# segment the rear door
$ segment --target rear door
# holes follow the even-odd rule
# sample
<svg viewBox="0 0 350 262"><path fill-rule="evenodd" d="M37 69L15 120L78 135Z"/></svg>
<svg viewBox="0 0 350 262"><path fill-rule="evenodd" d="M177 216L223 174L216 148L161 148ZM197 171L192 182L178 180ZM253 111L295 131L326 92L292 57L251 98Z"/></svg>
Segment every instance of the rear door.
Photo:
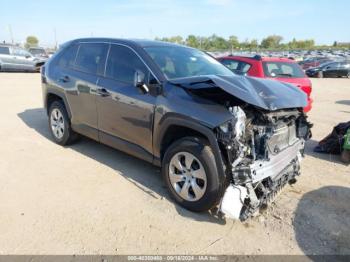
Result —
<svg viewBox="0 0 350 262"><path fill-rule="evenodd" d="M60 68L55 75L57 84L65 90L66 96L72 115L72 119L71 120L73 129L93 139L98 140L97 117L96 99L97 81L99 75L103 74L107 52L110 44L100 43L81 43L79 44L75 44L67 48L58 60L58 67Z"/></svg>
<svg viewBox="0 0 350 262"><path fill-rule="evenodd" d="M156 95L152 92L152 88L150 82L156 81L143 61L134 50L127 46L115 44L111 44L109 55L107 60L105 76L100 78L98 85L100 90L97 97L98 119L98 126L100 133L100 141L130 153L147 160L152 154L152 133L154 112ZM145 92L134 86L134 77L137 70L145 74L146 78L146 84L150 88L150 92ZM150 154L143 154L144 150ZM132 148L132 153L129 148Z"/></svg>

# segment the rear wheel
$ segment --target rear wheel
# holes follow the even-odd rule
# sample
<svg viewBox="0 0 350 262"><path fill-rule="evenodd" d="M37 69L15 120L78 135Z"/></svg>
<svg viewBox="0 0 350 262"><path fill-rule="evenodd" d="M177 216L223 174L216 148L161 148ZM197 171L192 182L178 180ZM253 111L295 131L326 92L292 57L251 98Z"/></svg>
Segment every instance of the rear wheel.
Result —
<svg viewBox="0 0 350 262"><path fill-rule="evenodd" d="M187 209L198 212L208 210L217 204L222 196L224 178L220 176L217 171L216 162L212 151L207 141L205 140L193 137L186 137L175 142L169 147L164 156L162 164L162 174L169 192L175 201Z"/></svg>
<svg viewBox="0 0 350 262"><path fill-rule="evenodd" d="M78 135L71 129L70 120L69 120L67 112L64 105L61 101L55 101L50 105L49 112L49 125L50 131L54 140L57 144L63 145L67 145L72 143L76 141L78 137Z"/></svg>

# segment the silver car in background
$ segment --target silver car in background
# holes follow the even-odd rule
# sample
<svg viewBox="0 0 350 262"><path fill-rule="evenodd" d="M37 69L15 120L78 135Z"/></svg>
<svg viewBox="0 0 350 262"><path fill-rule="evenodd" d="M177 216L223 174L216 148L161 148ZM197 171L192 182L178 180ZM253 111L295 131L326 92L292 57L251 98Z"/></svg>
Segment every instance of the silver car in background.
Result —
<svg viewBox="0 0 350 262"><path fill-rule="evenodd" d="M39 71L41 66L45 63L45 60L38 58L34 57L34 56L24 49L16 46L0 44L0 71L22 71L35 72Z"/></svg>

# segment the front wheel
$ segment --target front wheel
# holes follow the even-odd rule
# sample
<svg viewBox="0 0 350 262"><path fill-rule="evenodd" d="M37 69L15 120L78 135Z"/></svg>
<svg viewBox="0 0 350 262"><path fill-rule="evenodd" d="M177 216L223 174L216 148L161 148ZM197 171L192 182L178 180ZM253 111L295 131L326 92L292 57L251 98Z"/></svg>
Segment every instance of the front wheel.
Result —
<svg viewBox="0 0 350 262"><path fill-rule="evenodd" d="M169 191L174 200L182 206L192 211L199 212L208 210L217 204L222 196L223 192L223 188L224 178L218 174L215 158L210 146L205 140L193 137L186 137L175 142L169 147L164 156L162 164L162 174Z"/></svg>

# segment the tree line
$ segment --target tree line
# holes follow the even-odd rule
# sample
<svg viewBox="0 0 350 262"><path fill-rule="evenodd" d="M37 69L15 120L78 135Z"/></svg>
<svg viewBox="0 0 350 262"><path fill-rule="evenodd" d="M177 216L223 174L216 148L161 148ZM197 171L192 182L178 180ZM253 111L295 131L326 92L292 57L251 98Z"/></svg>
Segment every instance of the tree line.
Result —
<svg viewBox="0 0 350 262"><path fill-rule="evenodd" d="M181 36L163 37L162 38L156 37L156 40L164 41L169 42L181 44L200 49L208 51L219 51L228 50L232 51L239 50L250 50L252 51L264 49L265 50L279 50L302 49L306 50L309 49L322 48L335 47L335 45L331 46L316 46L314 39L299 40L295 39L294 37L292 41L286 43L282 42L284 37L277 35L272 35L268 36L260 41L260 42L256 39L247 39L243 41L239 41L238 37L233 35L226 38L214 34L208 37L190 35L185 38Z"/></svg>
<svg viewBox="0 0 350 262"><path fill-rule="evenodd" d="M350 48L350 43L341 44L335 41L332 46L316 46L314 39L300 40L296 40L294 37L292 41L283 44L283 37L278 35L271 35L261 40L261 43L256 39L241 41L239 41L238 37L233 35L226 38L214 34L208 37L190 35L185 38L181 36L163 37L162 38L156 37L155 40L170 42L185 45L207 51L229 51L233 52L236 50L247 50L254 51L263 49L264 50L290 50L301 49L306 50L311 49L334 48ZM39 39L35 36L27 36L25 46L26 48L39 46Z"/></svg>

